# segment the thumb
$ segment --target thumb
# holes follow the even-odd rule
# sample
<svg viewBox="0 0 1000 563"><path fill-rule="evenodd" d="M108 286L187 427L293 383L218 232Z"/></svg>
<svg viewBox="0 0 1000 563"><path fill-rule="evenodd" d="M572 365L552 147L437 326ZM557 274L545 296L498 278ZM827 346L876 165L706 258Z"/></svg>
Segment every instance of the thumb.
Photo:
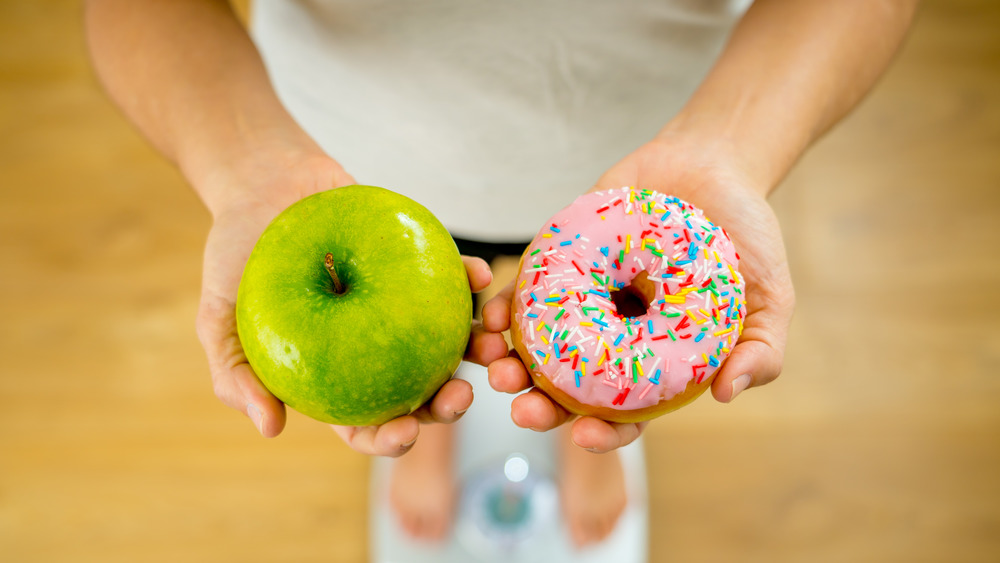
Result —
<svg viewBox="0 0 1000 563"><path fill-rule="evenodd" d="M213 387L216 395L223 403L247 416L253 423L262 436L270 438L277 436L283 430L286 420L284 404L265 388L248 363L244 362L233 366L221 368L213 367L212 372Z"/></svg>
<svg viewBox="0 0 1000 563"><path fill-rule="evenodd" d="M794 306L794 296L790 288L778 299L764 299L764 304L755 310L751 306L754 295L748 295L748 314L744 322L744 329L740 338L713 381L712 392L716 400L727 404L745 389L769 383L778 377L782 370L785 346Z"/></svg>
<svg viewBox="0 0 1000 563"><path fill-rule="evenodd" d="M207 356L216 396L225 404L249 417L260 433L266 437L275 437L283 430L286 419L284 404L269 392L253 371L244 354L238 337L233 306L224 300L205 296L202 300L196 324L198 336Z"/></svg>

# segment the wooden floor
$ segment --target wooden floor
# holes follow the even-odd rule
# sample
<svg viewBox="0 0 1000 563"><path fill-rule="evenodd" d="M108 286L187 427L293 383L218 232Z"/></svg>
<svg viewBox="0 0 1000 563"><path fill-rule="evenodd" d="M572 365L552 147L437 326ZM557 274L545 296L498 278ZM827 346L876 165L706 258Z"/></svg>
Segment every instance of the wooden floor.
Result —
<svg viewBox="0 0 1000 563"><path fill-rule="evenodd" d="M1000 288L1000 4L992 1L926 1L907 47L875 93L804 160L773 199L785 229L799 300L783 378L724 407L707 398L651 424L648 434L653 561L883 562L1000 561L1000 299L990 293ZM282 437L269 441L257 437L250 424L215 400L194 329L202 246L210 218L174 170L153 153L105 100L88 68L77 1L0 1L0 561L364 561L366 556L366 491L368 460L347 450L326 427L294 415Z"/></svg>

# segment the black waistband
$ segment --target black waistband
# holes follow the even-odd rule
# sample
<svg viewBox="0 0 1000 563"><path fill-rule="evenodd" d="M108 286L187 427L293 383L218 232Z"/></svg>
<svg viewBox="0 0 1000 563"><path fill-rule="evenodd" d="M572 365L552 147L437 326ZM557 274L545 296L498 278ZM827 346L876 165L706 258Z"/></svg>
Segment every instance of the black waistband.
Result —
<svg viewBox="0 0 1000 563"><path fill-rule="evenodd" d="M507 256L520 257L523 252L530 242L507 242L499 243L469 240L457 237L453 237L461 254L471 256L481 257L489 263L499 256Z"/></svg>

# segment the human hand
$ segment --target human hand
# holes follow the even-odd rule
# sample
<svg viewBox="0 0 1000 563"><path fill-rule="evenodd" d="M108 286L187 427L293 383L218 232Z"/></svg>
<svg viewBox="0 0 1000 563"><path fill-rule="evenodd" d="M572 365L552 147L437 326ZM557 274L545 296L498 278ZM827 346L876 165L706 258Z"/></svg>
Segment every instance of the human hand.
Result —
<svg viewBox="0 0 1000 563"><path fill-rule="evenodd" d="M252 169L213 174L201 181L213 184L199 188L200 193L237 194L230 198L216 197L213 201L213 225L206 241L201 299L197 321L198 335L207 356L215 392L222 402L248 416L264 437L275 437L284 429L286 418L285 405L265 388L249 364L239 340L235 315L236 295L244 266L259 236L274 217L294 202L319 191L356 183L335 161L324 156L276 155L268 154L266 158L253 159ZM408 450L417 437L420 422L455 422L472 403L472 388L467 382L454 379L447 382L429 402L414 412L377 426L356 427L334 426L334 430L353 449L364 454L396 456ZM472 325L466 359L485 365L507 351L501 335L484 332L479 323ZM492 278L488 265L478 258L463 257L472 291L477 292L486 287Z"/></svg>
<svg viewBox="0 0 1000 563"><path fill-rule="evenodd" d="M429 401L413 412L377 426L332 426L338 435L354 450L364 454L396 457L407 452L417 440L420 423L453 423L460 419L473 402L472 386L466 381L453 378L446 382ZM507 349L503 337L499 333L484 331L481 321L472 321L469 341L464 359L484 366L506 355ZM492 281L492 274L486 262L480 258L463 256L471 290L476 293L486 288Z"/></svg>
<svg viewBox="0 0 1000 563"><path fill-rule="evenodd" d="M677 196L703 209L707 217L728 231L741 257L739 268L746 281L747 314L742 335L730 355L720 368L712 384L712 394L719 402L728 402L746 388L765 384L775 379L781 371L785 343L794 305L794 294L778 222L764 196L769 186L758 186L740 159L714 145L695 144L675 138L663 137L646 144L611 168L599 180L592 191L614 189L624 186L655 190ZM490 384L497 391L515 393L530 389L513 400L511 417L518 426L543 431L551 429L573 419L572 438L577 445L593 451L606 452L631 443L640 435L646 423L614 423L587 416L577 418L531 384L530 376L516 351L488 366ZM486 329L499 332L508 328L514 287L513 282L484 307L483 318Z"/></svg>

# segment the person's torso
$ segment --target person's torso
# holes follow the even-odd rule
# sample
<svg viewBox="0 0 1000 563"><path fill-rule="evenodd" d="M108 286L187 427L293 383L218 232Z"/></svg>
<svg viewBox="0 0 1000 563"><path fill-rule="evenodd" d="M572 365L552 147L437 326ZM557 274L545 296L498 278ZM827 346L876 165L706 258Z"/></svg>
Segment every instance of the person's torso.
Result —
<svg viewBox="0 0 1000 563"><path fill-rule="evenodd" d="M423 203L457 235L480 240L529 240L546 218L589 188L608 167L649 139L680 109L717 57L732 26L746 8L746 0L630 0L613 2L554 0L516 0L504 2L474 0L256 0L253 33L281 99L300 124L360 182L387 187Z"/></svg>

